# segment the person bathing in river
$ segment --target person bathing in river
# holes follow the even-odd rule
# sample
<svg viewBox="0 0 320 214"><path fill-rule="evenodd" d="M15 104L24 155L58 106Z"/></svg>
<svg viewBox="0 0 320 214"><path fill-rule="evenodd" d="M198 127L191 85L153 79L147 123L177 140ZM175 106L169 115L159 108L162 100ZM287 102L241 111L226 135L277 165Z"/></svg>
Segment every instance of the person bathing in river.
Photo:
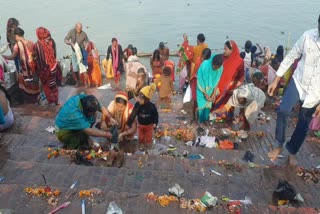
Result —
<svg viewBox="0 0 320 214"><path fill-rule="evenodd" d="M162 42L159 43L159 47L158 49L160 52L160 56L163 62L164 61L169 60L169 56L170 52L168 47L166 46L164 46L166 45Z"/></svg>

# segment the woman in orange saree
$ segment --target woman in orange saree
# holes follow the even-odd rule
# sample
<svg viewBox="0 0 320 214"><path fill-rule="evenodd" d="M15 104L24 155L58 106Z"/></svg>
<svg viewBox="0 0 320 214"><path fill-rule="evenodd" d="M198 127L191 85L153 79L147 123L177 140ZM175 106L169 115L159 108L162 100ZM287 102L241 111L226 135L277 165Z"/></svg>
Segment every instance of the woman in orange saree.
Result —
<svg viewBox="0 0 320 214"><path fill-rule="evenodd" d="M90 41L87 45L86 50L88 54L88 59L87 57L88 63L88 73L90 82L92 87L98 87L102 85L102 76L100 67L99 62L99 56L98 51L94 43Z"/></svg>
<svg viewBox="0 0 320 214"><path fill-rule="evenodd" d="M233 94L233 90L241 85L244 79L244 64L243 60L240 56L239 49L235 41L231 40L225 42L224 48L223 59L223 72L218 85L219 94L216 98L213 108L214 110L224 106L232 95Z"/></svg>

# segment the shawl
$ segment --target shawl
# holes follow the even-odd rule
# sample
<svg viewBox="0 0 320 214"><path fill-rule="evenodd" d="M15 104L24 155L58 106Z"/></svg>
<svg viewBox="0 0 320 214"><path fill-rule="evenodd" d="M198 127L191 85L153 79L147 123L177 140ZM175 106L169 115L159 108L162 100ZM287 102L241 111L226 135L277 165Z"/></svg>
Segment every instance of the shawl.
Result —
<svg viewBox="0 0 320 214"><path fill-rule="evenodd" d="M87 96L86 94L81 94L72 97L68 100L60 110L56 118L55 122L56 126L60 129L71 130L83 130L87 128L89 128L93 125L95 121L95 117L94 116L90 117L86 117L83 112L83 110L80 99L81 99Z"/></svg>

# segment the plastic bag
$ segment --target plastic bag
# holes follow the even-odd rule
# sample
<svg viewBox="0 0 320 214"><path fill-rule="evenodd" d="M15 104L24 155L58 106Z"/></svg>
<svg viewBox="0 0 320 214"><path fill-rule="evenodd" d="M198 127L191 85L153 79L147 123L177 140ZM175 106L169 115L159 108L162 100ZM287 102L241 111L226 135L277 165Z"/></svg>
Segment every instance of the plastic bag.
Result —
<svg viewBox="0 0 320 214"><path fill-rule="evenodd" d="M317 117L313 117L309 125L309 129L313 131L319 131L320 129L320 119Z"/></svg>
<svg viewBox="0 0 320 214"><path fill-rule="evenodd" d="M111 202L110 203L108 207L107 212L106 214L123 214L123 213L120 207L113 201Z"/></svg>
<svg viewBox="0 0 320 214"><path fill-rule="evenodd" d="M186 103L191 101L192 97L191 88L189 84L186 90L186 92L183 98L183 103Z"/></svg>
<svg viewBox="0 0 320 214"><path fill-rule="evenodd" d="M186 66L185 66L180 73L179 78L179 88L182 89L182 88L185 83L185 82L187 75L187 71Z"/></svg>

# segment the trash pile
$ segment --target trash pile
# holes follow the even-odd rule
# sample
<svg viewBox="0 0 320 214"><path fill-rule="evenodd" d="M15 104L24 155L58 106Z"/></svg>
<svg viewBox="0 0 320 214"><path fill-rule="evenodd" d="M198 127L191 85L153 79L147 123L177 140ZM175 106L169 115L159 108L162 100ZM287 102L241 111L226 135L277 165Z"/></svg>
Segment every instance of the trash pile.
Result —
<svg viewBox="0 0 320 214"><path fill-rule="evenodd" d="M285 180L280 180L275 191L273 193L273 198L275 203L279 206L284 205L288 205L295 204L300 202L304 202L304 200L301 195L300 193L297 193L293 186Z"/></svg>
<svg viewBox="0 0 320 214"><path fill-rule="evenodd" d="M34 197L44 198L43 199L47 200L48 204L52 206L56 206L59 200L58 197L60 196L61 192L60 190L54 190L47 186L48 187L43 187L39 186L41 187L34 187L36 188L28 187L24 188L24 192L29 196Z"/></svg>
<svg viewBox="0 0 320 214"><path fill-rule="evenodd" d="M169 206L172 203L177 203L181 209L187 209L191 211L205 212L211 208L222 205L221 203L218 203L218 198L213 195L207 191L203 194L202 198L188 199L184 197L184 189L177 184L176 183L173 187L169 188L169 194L163 195L157 195L151 192L146 195L146 201L152 201L157 202L160 206L165 207ZM253 203L247 196L244 200L232 200L224 196L221 197L221 202L226 205L229 212L235 214L240 214L240 210L242 205L248 205Z"/></svg>
<svg viewBox="0 0 320 214"><path fill-rule="evenodd" d="M319 182L320 174L320 172L316 169L306 169L302 167L299 167L297 170L297 176L302 178L301 179L307 184L313 183L315 184Z"/></svg>
<svg viewBox="0 0 320 214"><path fill-rule="evenodd" d="M147 201L153 201L159 203L162 207L166 207L172 203L178 203L180 208L184 209L193 210L200 212L204 212L209 208L216 206L218 199L210 194L209 192L205 192L202 198L200 199L187 199L183 197L184 193L184 189L183 189L177 184L176 183L173 187L169 188L169 195L160 195L162 196L157 195L152 192L148 193L146 196Z"/></svg>
<svg viewBox="0 0 320 214"><path fill-rule="evenodd" d="M163 128L158 128L155 133L154 136L155 138L168 137L173 137L177 139L177 140L181 140L185 142L189 141L193 141L195 138L195 134L193 129L191 128L182 128L180 127L176 129L177 128L172 128L167 127Z"/></svg>
<svg viewBox="0 0 320 214"><path fill-rule="evenodd" d="M239 163L231 162L223 160L219 161L218 160L218 164L222 166L227 170L235 172L242 172L242 168L240 164Z"/></svg>

